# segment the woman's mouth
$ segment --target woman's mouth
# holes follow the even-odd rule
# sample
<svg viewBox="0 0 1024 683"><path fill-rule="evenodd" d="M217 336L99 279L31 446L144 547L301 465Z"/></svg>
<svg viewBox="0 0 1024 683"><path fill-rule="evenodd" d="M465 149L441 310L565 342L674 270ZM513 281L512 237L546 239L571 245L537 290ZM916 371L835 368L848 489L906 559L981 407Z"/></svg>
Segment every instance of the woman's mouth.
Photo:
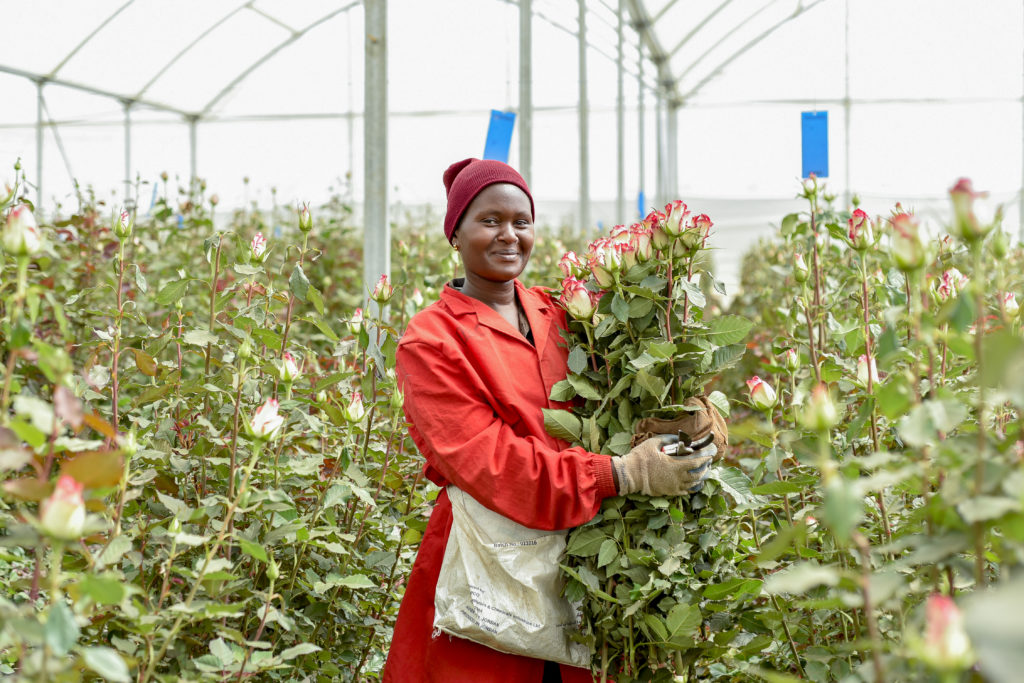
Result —
<svg viewBox="0 0 1024 683"><path fill-rule="evenodd" d="M500 260L512 261L518 259L521 253L517 250L505 250L503 251L499 251L494 253L496 258Z"/></svg>

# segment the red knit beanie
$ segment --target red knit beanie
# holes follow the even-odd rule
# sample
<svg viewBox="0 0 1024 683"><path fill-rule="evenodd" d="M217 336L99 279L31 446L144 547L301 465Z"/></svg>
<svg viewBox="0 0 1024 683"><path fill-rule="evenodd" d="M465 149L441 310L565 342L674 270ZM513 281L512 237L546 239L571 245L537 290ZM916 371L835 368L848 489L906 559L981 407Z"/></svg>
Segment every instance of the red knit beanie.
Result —
<svg viewBox="0 0 1024 683"><path fill-rule="evenodd" d="M450 243L465 211L476 196L489 185L500 183L509 183L521 189L529 199L531 207L531 217L535 217L532 195L525 181L519 173L509 165L497 160L480 160L473 157L452 164L445 172L443 178L448 200L444 226L445 235Z"/></svg>

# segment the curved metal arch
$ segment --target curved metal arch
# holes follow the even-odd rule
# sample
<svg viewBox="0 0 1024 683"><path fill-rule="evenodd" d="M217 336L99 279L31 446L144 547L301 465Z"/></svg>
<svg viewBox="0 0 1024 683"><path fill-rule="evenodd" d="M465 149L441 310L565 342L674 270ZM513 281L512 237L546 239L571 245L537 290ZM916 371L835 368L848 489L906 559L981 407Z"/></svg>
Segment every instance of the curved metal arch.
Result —
<svg viewBox="0 0 1024 683"><path fill-rule="evenodd" d="M673 56L718 14L728 6L734 0L723 0L716 8L709 13L689 31L669 53L669 57Z"/></svg>
<svg viewBox="0 0 1024 683"><path fill-rule="evenodd" d="M303 28L298 30L286 39L277 45L244 70L213 97L199 113L200 117L206 116L218 102L259 67L283 49L295 42L311 30L337 16L349 11L356 6L362 4L362 0L354 0L346 5L331 12Z"/></svg>
<svg viewBox="0 0 1024 683"><path fill-rule="evenodd" d="M200 42L214 31L244 9L251 7L253 0L247 0L202 32L193 40L180 51L176 54L148 81L143 86L137 93L137 97L144 95L147 90L175 64L190 51Z"/></svg>
<svg viewBox="0 0 1024 683"><path fill-rule="evenodd" d="M827 0L814 0L805 6L803 0L799 0L797 6L794 11L749 41L717 66L683 96L684 100L692 97L707 83L721 73L723 69L785 24L804 14L816 6Z"/></svg>
<svg viewBox="0 0 1024 683"><path fill-rule="evenodd" d="M768 0L765 4L749 15L742 21L735 25L728 31L717 41L710 46L700 55L696 59L692 60L689 64L677 77L678 80L682 80L699 64L709 55L724 42L766 10L775 5L778 0Z"/></svg>
<svg viewBox="0 0 1024 683"><path fill-rule="evenodd" d="M122 12L135 2L135 0L128 0L122 6L112 13L91 32L62 60L57 65L48 75L52 79L66 64L76 54L87 44L104 28Z"/></svg>

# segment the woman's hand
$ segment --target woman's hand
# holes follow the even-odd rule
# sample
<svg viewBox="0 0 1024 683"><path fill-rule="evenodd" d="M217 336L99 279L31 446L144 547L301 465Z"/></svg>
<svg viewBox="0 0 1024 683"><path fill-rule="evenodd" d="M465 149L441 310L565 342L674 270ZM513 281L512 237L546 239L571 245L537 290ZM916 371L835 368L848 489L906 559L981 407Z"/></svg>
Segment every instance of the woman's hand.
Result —
<svg viewBox="0 0 1024 683"><path fill-rule="evenodd" d="M640 493L650 496L676 496L696 492L702 487L712 461L718 451L709 432L702 441L688 447L680 444L677 436L673 434L657 435L646 440L626 454L611 460L617 477L618 494Z"/></svg>

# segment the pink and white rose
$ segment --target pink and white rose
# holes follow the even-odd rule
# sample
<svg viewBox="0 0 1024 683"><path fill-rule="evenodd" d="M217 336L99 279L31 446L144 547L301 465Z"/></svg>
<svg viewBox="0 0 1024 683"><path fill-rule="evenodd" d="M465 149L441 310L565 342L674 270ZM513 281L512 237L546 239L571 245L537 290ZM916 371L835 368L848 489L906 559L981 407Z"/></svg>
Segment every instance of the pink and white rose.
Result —
<svg viewBox="0 0 1024 683"><path fill-rule="evenodd" d="M284 418L278 413L279 403L275 398L269 398L255 411L249 423L249 432L254 438L264 441L268 441L277 437L284 423Z"/></svg>
<svg viewBox="0 0 1024 683"><path fill-rule="evenodd" d="M84 486L74 478L65 474L58 478L54 491L47 499L42 502L40 509L40 527L49 535L60 539L69 540L81 538L86 520L86 512L83 494Z"/></svg>
<svg viewBox="0 0 1024 683"><path fill-rule="evenodd" d="M395 289L388 278L387 274L382 274L378 280L370 296L371 299L380 305L386 304L393 298Z"/></svg>
<svg viewBox="0 0 1024 683"><path fill-rule="evenodd" d="M562 280L562 292L559 298L559 303L574 319L584 321L592 321L596 306L591 294L586 288L584 282L570 276Z"/></svg>
<svg viewBox="0 0 1024 683"><path fill-rule="evenodd" d="M2 238L4 250L15 256L34 256L42 249L41 233L31 210L26 204L18 204L8 214Z"/></svg>
<svg viewBox="0 0 1024 683"><path fill-rule="evenodd" d="M777 395L775 389L769 384L763 381L760 377L756 375L745 381L748 387L750 399L753 406L757 409L763 411L769 411L777 405Z"/></svg>

